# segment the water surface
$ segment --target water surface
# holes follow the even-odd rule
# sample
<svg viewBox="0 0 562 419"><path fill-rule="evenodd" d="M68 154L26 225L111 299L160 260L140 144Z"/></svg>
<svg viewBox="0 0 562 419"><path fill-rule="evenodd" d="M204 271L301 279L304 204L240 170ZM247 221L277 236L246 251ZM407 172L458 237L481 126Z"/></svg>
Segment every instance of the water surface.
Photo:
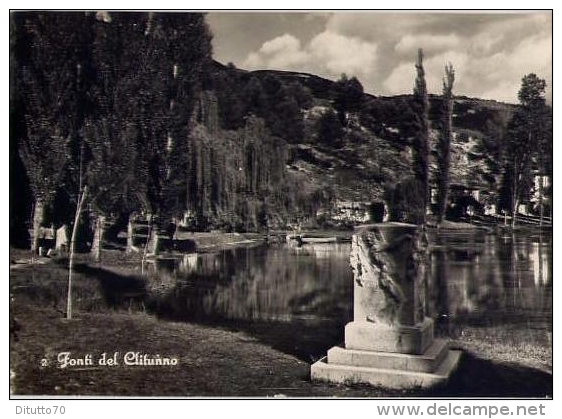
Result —
<svg viewBox="0 0 562 419"><path fill-rule="evenodd" d="M350 243L334 243L330 244L307 244L299 248L280 245L240 248L205 254L187 254L183 258L159 262L151 274L151 286L157 297L153 304L158 314L170 318L213 323L243 329L274 346L309 360L318 358L330 347L343 341L343 327L352 319L353 283L349 259ZM541 329L547 333L552 331L552 236L543 234L488 235L480 232L456 232L432 238L433 250L431 254L427 309L436 322L438 333L447 335L468 326L493 326Z"/></svg>

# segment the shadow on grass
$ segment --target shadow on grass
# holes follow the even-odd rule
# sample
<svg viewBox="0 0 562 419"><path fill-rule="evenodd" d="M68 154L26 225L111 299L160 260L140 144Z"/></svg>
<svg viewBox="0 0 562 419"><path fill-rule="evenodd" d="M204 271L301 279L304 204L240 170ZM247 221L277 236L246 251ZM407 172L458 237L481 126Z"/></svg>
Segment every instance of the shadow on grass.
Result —
<svg viewBox="0 0 562 419"><path fill-rule="evenodd" d="M389 391L389 397L397 393L404 396L445 397L527 397L538 398L553 397L553 378L551 374L537 369L511 364L504 364L480 358L464 351L458 367L447 384L427 390L416 390L404 393ZM248 324L238 328L257 338L260 342L267 344L280 351L291 354L304 361L311 363L325 355L328 349L344 340L343 327L338 328L339 332L333 329L333 324L331 330L321 329L317 326L293 323L284 325Z"/></svg>
<svg viewBox="0 0 562 419"><path fill-rule="evenodd" d="M427 391L425 395L432 397L515 397L524 398L529 397L538 398L553 397L553 375L537 369L511 364L504 364L483 359L464 351L459 366L446 385L436 387Z"/></svg>
<svg viewBox="0 0 562 419"><path fill-rule="evenodd" d="M75 271L88 279L94 279L99 283L103 297L108 307L114 309L119 308L130 309L144 309L144 303L147 297L147 293L144 279L134 276L127 276L116 273L109 270L80 263L75 266Z"/></svg>
<svg viewBox="0 0 562 419"><path fill-rule="evenodd" d="M389 397L400 396L423 397L472 397L476 398L495 397L538 398L553 397L553 378L551 374L537 369L511 364L504 364L483 359L464 351L458 367L447 383L427 390L417 389L405 391L383 390ZM305 362L312 363L326 355L328 349L344 340L343 325L325 324L308 324L304 322L238 322L216 319L212 320L194 320L198 323L210 326L224 328L228 330L245 332L262 343L282 352L295 356ZM373 387L374 394L379 394L382 389ZM310 377L300 377L308 381ZM363 389L369 386L360 385Z"/></svg>

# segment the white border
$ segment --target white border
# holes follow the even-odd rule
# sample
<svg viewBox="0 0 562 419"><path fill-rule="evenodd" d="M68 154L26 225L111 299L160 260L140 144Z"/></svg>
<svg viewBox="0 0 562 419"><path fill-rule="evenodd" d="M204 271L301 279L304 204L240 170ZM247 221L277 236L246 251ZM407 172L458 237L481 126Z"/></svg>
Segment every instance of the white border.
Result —
<svg viewBox="0 0 562 419"><path fill-rule="evenodd" d="M129 400L90 400L86 399L57 401L53 400L32 401L28 400L8 400L8 331L4 329L5 342L2 346L2 359L6 360L0 392L3 396L2 410L6 417L24 417L16 414L15 405L38 406L65 405L67 413L63 417L72 418L128 417L135 418L157 418L163 415L184 418L201 418L227 417L280 419L313 417L318 418L345 418L359 414L372 419L378 416L375 406L390 404L429 406L434 403L445 404L449 402L465 405L506 405L510 406L546 404L546 417L555 417L562 397L557 391L561 389L559 377L554 373L554 401L503 400L499 401L473 400L411 400L397 399L392 401L371 399L367 400L239 400L174 400L170 401L154 400L133 401ZM303 11L310 10L331 10L340 8L359 9L389 6L385 1L380 3L351 0L345 2L330 0L290 0L270 2L241 0L235 2L208 0L204 2L174 1L164 0L155 2L121 1L76 2L64 1L45 2L35 1L8 2L8 6L16 10L44 8L65 9L77 8L82 9L150 9L161 8L201 10L217 9L230 11L233 6L243 9L280 10L299 8ZM5 137L3 142L5 163L3 167L2 197L8 197L8 140L9 136L8 105L8 43L5 39L1 46L5 61L2 67L5 93L2 105ZM554 9L554 19L558 16L555 8L560 2L538 0L531 2L515 1L505 2L474 0L461 5L473 9L500 8L541 9ZM419 2L398 0L390 3L393 7L405 8L450 9L462 10L450 1L431 1ZM553 84L554 120L558 121L557 102L558 82ZM554 281L557 281L559 246L554 245ZM8 234L1 239L3 259L8 260ZM554 159L560 156L556 136L558 124L554 125ZM553 43L560 51L557 28L553 23ZM8 219L8 205L0 205L4 224ZM560 204L558 186L554 192L555 213ZM7 15L1 22L5 35L9 33ZM558 69L559 55L555 50L553 60L554 70ZM560 325L558 310L554 309L554 325ZM558 348L559 332L554 331L554 348ZM554 300L557 301L560 287L554 286ZM555 223L554 236L558 237L559 223ZM4 291L8 290L8 277L4 283ZM557 170L555 165L554 179L558 179ZM5 315L4 324L9 323ZM8 294L3 294L4 302Z"/></svg>

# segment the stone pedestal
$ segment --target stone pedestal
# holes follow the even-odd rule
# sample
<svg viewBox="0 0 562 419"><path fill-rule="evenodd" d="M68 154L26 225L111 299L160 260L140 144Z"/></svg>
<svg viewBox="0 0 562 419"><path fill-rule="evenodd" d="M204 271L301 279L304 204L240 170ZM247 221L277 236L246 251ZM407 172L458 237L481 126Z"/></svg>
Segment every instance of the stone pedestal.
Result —
<svg viewBox="0 0 562 419"><path fill-rule="evenodd" d="M444 340L434 339L433 320L425 316L426 296L427 243L421 230L414 225L395 223L382 223L361 228L353 235L350 262L354 275L354 320L345 326L345 347L333 347L326 356L311 366L311 376L312 380L324 380L341 383L354 382L363 382L392 388L425 387L434 385L447 379L458 363L461 351L450 350Z"/></svg>

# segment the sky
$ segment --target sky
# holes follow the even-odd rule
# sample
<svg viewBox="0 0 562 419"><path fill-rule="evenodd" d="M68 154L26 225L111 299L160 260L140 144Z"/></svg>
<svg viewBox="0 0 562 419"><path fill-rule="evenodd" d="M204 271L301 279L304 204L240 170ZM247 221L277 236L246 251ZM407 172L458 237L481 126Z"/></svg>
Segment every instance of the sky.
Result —
<svg viewBox="0 0 562 419"><path fill-rule="evenodd" d="M516 103L522 77L532 72L547 81L547 99L550 104L552 97L552 15L551 11L519 12L480 12L460 13L364 11L366 12L211 12L206 16L213 35L214 58L223 63L231 62L243 70L272 69L305 72L336 80L344 73L358 78L367 92L377 95L392 95L412 92L415 75L415 63L418 47L423 49L427 85L430 93L441 94L444 65L451 63L455 70L454 94Z"/></svg>

